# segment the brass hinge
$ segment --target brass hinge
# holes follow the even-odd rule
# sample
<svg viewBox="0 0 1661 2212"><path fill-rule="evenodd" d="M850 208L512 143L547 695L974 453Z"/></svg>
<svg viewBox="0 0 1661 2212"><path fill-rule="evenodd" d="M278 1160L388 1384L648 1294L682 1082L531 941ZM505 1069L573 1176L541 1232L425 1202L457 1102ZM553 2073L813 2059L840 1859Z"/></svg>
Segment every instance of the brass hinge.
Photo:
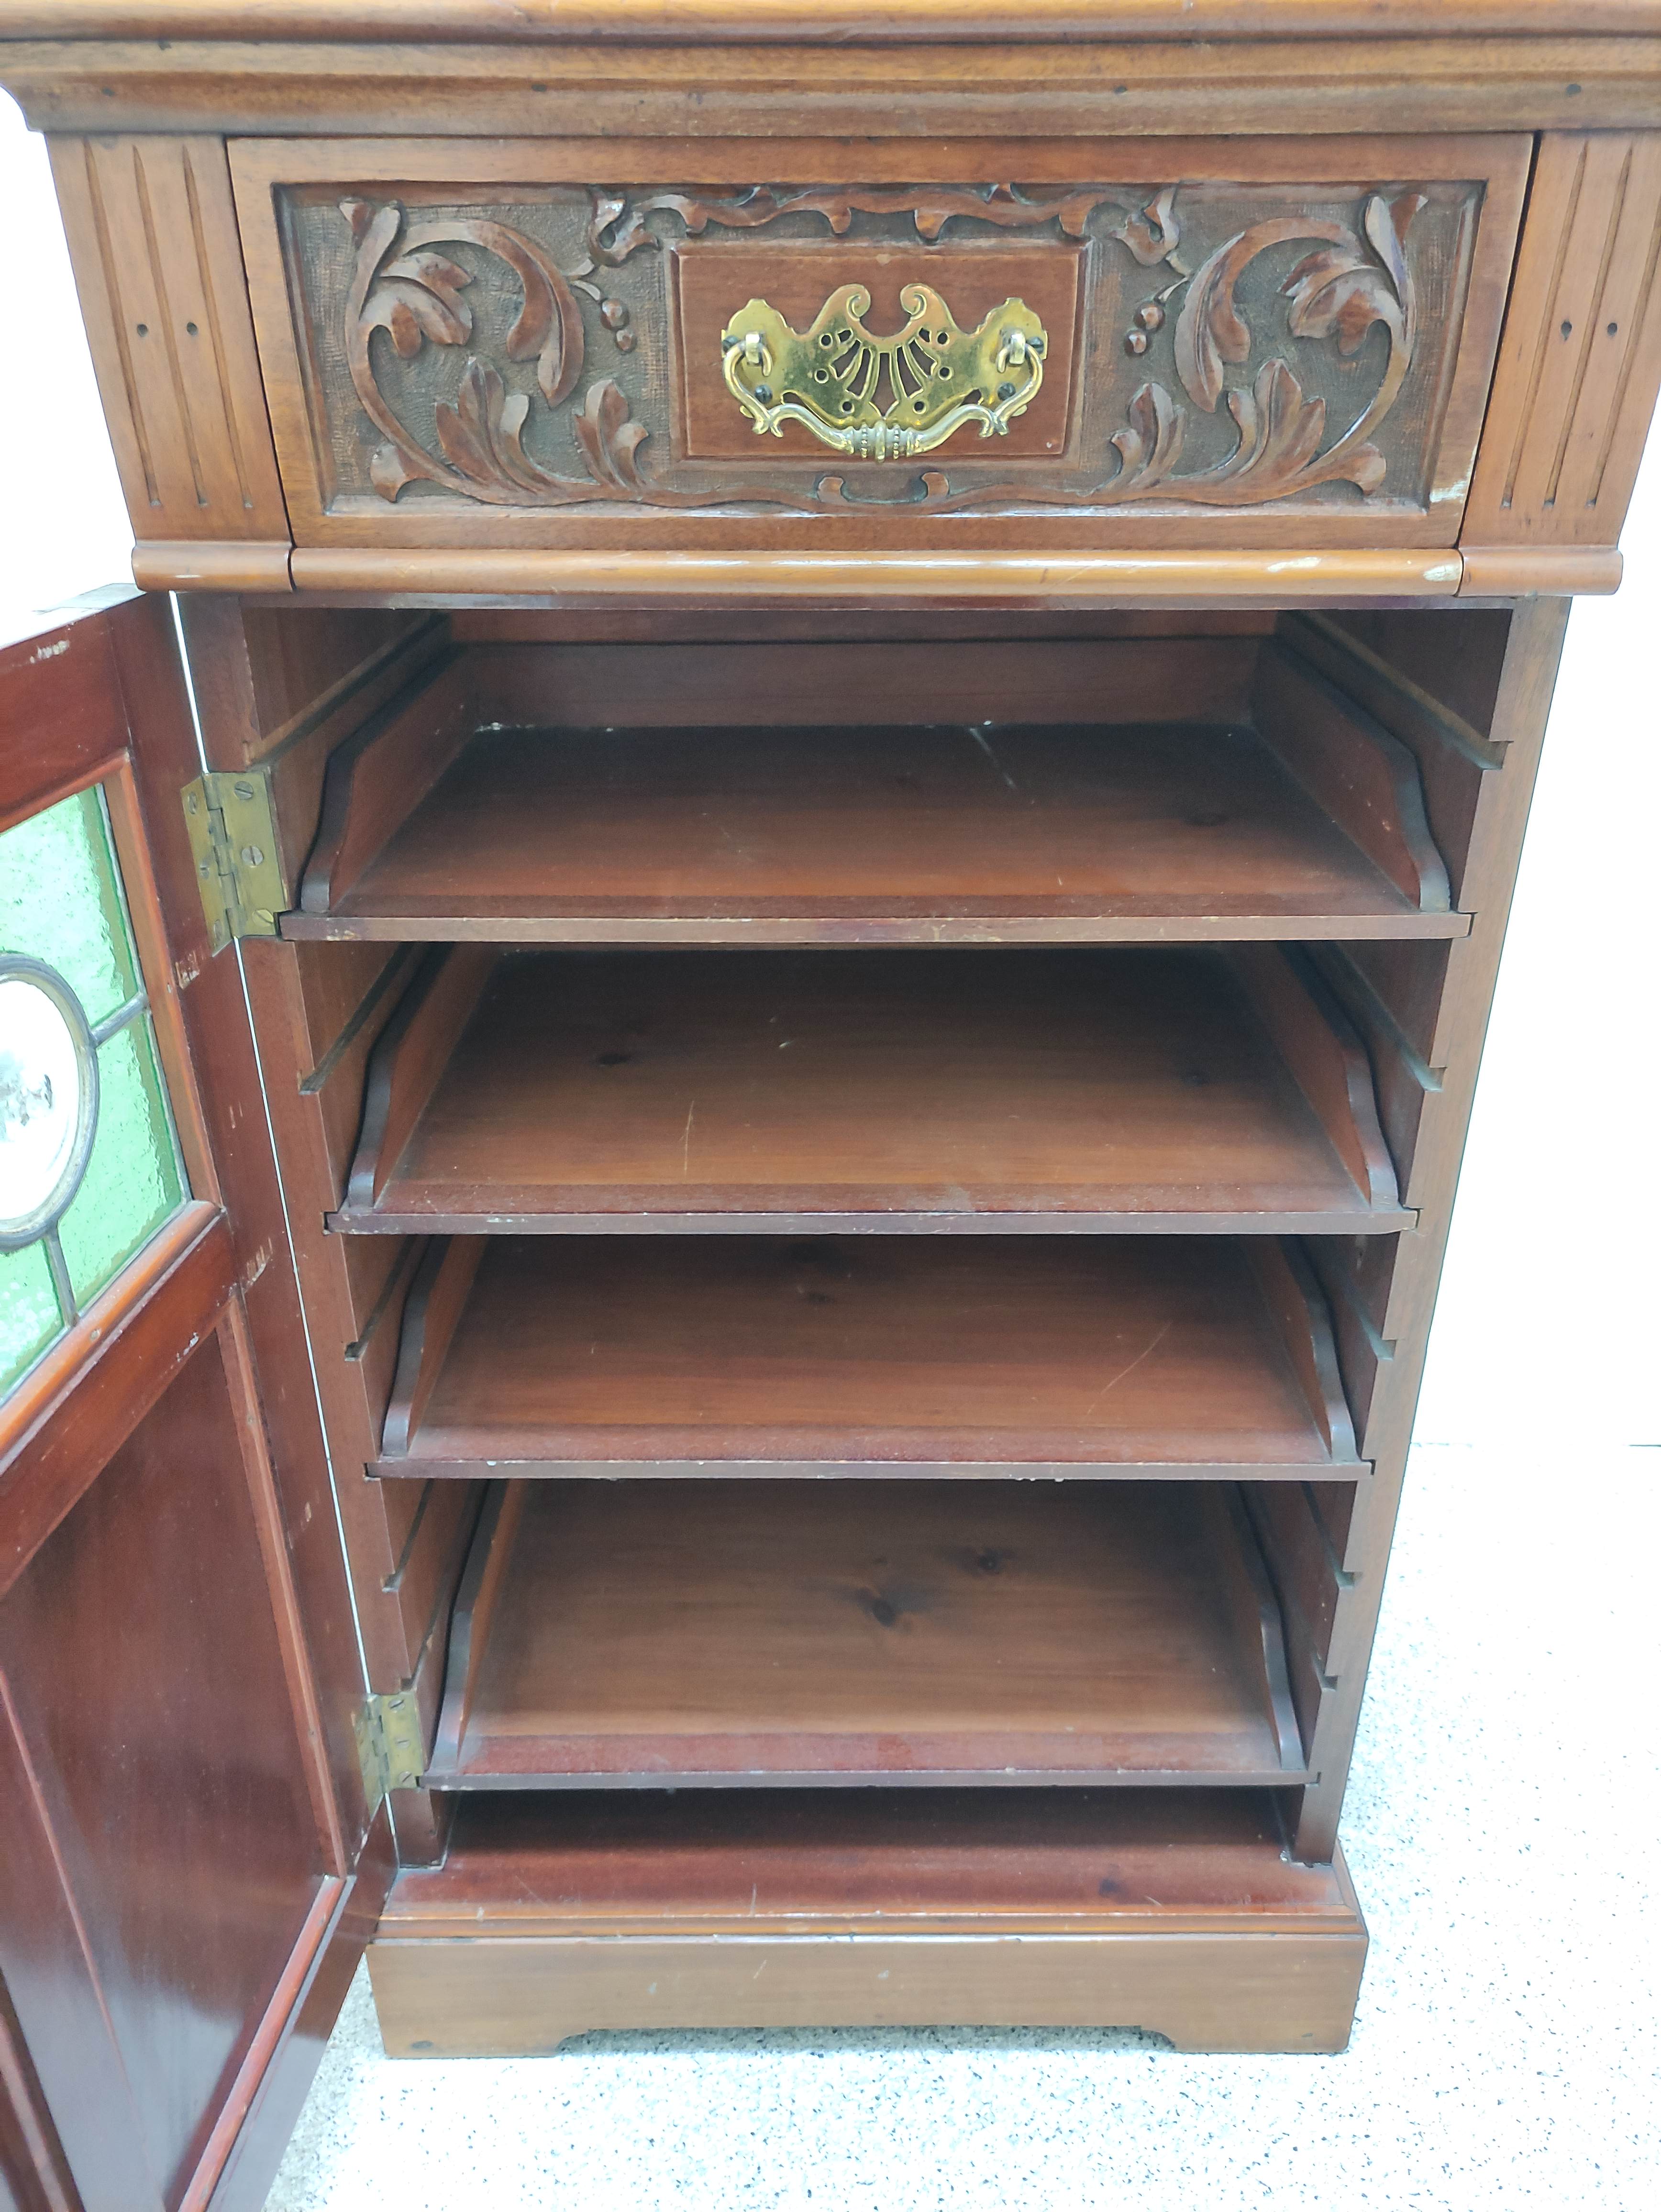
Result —
<svg viewBox="0 0 1661 2212"><path fill-rule="evenodd" d="M277 916L288 904L267 773L259 769L234 772L210 771L182 787L181 799L213 954L237 938L277 935Z"/></svg>
<svg viewBox="0 0 1661 2212"><path fill-rule="evenodd" d="M371 1696L354 1716L354 1728L366 1797L372 1815L389 1790L418 1787L425 1767L425 1752L417 1698L413 1688Z"/></svg>

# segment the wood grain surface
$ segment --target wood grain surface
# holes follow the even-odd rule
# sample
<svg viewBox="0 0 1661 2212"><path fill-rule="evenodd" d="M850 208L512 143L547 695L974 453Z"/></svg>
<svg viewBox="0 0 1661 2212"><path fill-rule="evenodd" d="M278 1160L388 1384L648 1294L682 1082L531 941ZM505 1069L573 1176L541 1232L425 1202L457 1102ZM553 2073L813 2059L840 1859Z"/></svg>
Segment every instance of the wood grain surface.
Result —
<svg viewBox="0 0 1661 2212"><path fill-rule="evenodd" d="M431 1766L435 1786L537 1788L606 1778L638 1785L887 1778L930 1783L971 1773L996 1783L1050 1777L1270 1781L1285 1770L1260 1649L1229 1601L1230 1554L1253 1538L1226 1512L1219 1485L771 1483L526 1485L522 1510L496 1539L511 1545L479 1654L472 1654L471 1705L453 1764Z"/></svg>
<svg viewBox="0 0 1661 2212"><path fill-rule="evenodd" d="M1130 727L524 731L482 735L404 819L333 903L284 918L289 937L450 939L484 933L514 941L782 942L862 937L937 941L1041 935L1048 940L1463 933L1466 920L1414 884L1410 898L1244 726Z"/></svg>
<svg viewBox="0 0 1661 2212"><path fill-rule="evenodd" d="M1262 1239L649 1238L452 1240L451 1251L478 1273L445 1356L424 1362L425 1310L404 1323L417 1359L400 1378L379 1470L386 1475L564 1473L855 1473L888 1465L904 1474L1200 1472L1305 1476L1359 1465L1332 1364L1329 1327L1318 1293L1305 1300L1284 1265L1256 1267Z"/></svg>
<svg viewBox="0 0 1661 2212"><path fill-rule="evenodd" d="M396 1024L399 1052L431 1091L395 1096L386 1125L411 1131L400 1150L359 1154L337 1227L408 1231L703 1225L1072 1226L1329 1231L1405 1225L1386 1187L1370 1200L1343 1160L1357 1141L1342 1100L1305 1097L1220 955L1138 950L519 954L499 961L464 1030L441 970L430 994L453 1048L440 1070L423 1048L420 1008ZM1279 1023L1288 1036L1317 1031L1322 1016L1287 970Z"/></svg>
<svg viewBox="0 0 1661 2212"><path fill-rule="evenodd" d="M678 1929L875 1929L891 1922L921 1932L987 1920L1010 1933L1144 1926L1171 1931L1265 1927L1286 1917L1342 1925L1350 1911L1338 1865L1309 1866L1288 1859L1273 1796L1250 1790L1012 1789L727 1790L469 1794L459 1808L450 1856L442 1868L405 1871L395 1883L381 1926L385 1939L462 1938L477 1933L482 1907L490 1936L667 1933Z"/></svg>

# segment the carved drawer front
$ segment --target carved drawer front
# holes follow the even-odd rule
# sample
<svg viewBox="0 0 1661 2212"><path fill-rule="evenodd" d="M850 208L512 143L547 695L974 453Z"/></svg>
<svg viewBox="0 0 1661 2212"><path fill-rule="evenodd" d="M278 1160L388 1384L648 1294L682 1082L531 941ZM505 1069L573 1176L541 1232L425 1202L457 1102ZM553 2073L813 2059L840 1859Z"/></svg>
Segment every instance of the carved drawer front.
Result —
<svg viewBox="0 0 1661 2212"><path fill-rule="evenodd" d="M595 184L593 148L243 142L231 157L264 375L296 543L307 546L580 544L929 542L947 514L1042 543L1451 544L1457 534L1498 340L1529 148L1517 137L1299 142L877 149L860 181ZM927 153L953 175L923 185L879 180ZM749 177L775 170L783 148L742 148ZM641 148L612 147L607 157L645 174ZM991 182L1017 159L1035 183Z"/></svg>

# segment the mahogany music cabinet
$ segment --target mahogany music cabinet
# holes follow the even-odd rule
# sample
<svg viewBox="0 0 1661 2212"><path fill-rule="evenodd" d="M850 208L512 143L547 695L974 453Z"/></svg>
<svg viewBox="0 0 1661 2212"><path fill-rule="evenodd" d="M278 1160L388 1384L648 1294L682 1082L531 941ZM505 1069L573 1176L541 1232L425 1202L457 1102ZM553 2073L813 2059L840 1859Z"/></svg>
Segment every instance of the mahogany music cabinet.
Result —
<svg viewBox="0 0 1661 2212"><path fill-rule="evenodd" d="M0 1073L0 1648L10 1887L0 1928L0 2149L16 2207L257 2206L363 1946L392 2052L535 2053L587 2028L848 2023L1134 2024L1188 2050L1334 2051L1348 2034L1367 1939L1338 1845L1340 1813L1486 1018L1570 596L1605 590L1661 374L1661 6L1646 0L0 0L0 76L46 133L144 594L107 593L0 657L0 1011L13 1024Z"/></svg>

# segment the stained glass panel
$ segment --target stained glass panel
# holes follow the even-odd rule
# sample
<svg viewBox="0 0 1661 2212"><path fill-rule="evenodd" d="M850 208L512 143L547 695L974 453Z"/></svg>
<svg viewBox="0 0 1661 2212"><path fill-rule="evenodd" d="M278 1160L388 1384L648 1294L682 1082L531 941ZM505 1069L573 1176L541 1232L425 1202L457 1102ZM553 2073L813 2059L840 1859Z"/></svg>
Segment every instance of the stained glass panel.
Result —
<svg viewBox="0 0 1661 2212"><path fill-rule="evenodd" d="M95 787L66 799L0 834L0 1391L9 1389L188 1197L103 793Z"/></svg>

